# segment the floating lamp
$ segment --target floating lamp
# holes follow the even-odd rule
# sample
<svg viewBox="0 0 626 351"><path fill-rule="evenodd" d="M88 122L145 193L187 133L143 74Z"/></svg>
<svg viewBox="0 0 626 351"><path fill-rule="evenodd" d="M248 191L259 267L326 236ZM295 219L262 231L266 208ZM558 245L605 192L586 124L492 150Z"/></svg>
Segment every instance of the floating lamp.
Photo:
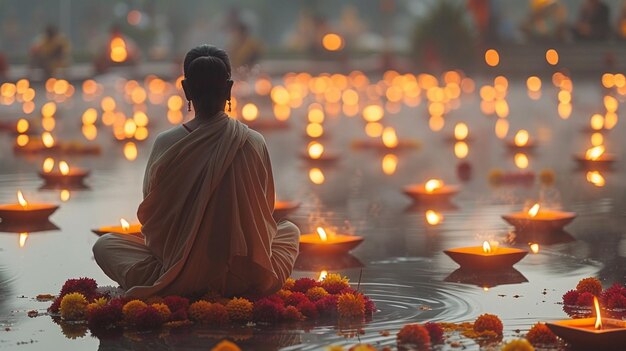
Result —
<svg viewBox="0 0 626 351"><path fill-rule="evenodd" d="M60 186L84 186L83 180L91 173L87 170L84 170L80 168L74 167L71 168L66 161L60 161L58 165L58 170L54 171L54 159L50 158L46 158L43 164L42 171L38 173L40 178L44 179L46 186L51 186L55 187Z"/></svg>
<svg viewBox="0 0 626 351"><path fill-rule="evenodd" d="M326 151L324 145L317 141L312 141L308 144L306 153L301 154L301 158L308 161L312 162L321 163L332 163L338 160L338 155L330 153Z"/></svg>
<svg viewBox="0 0 626 351"><path fill-rule="evenodd" d="M531 149L535 147L536 143L531 139L529 134L527 130L522 129L517 132L512 140L507 141L507 145L509 148L514 150L519 149Z"/></svg>
<svg viewBox="0 0 626 351"><path fill-rule="evenodd" d="M503 215L502 218L515 227L516 231L520 232L529 231L538 231L542 232L551 231L558 231L574 220L576 214L572 212L567 212L556 210L543 209L539 203L535 203L528 211L516 212Z"/></svg>
<svg viewBox="0 0 626 351"><path fill-rule="evenodd" d="M444 253L457 263L464 269L483 270L494 270L501 269L512 266L526 256L528 251L512 248L505 248L491 245L488 241L484 241L482 246L454 248L448 250L444 250Z"/></svg>
<svg viewBox="0 0 626 351"><path fill-rule="evenodd" d="M611 154L605 153L606 149L604 145L599 145L587 149L584 155L574 155L575 159L579 164L583 168L598 168L607 169L615 162L616 158Z"/></svg>
<svg viewBox="0 0 626 351"><path fill-rule="evenodd" d="M423 184L410 185L404 188L403 192L412 199L417 202L449 202L450 199L460 191L459 187L455 185L445 185L443 181L439 179L429 179Z"/></svg>
<svg viewBox="0 0 626 351"><path fill-rule="evenodd" d="M45 203L28 203L19 189L17 192L18 203L14 204L6 204L0 205L0 217L3 223L17 223L40 222L44 222L48 221L48 217L57 210L59 206Z"/></svg>
<svg viewBox="0 0 626 351"><path fill-rule="evenodd" d="M360 244L364 239L361 237L347 234L327 233L323 227L316 227L316 233L302 234L300 238L300 251L307 251L319 253L328 253L339 254L348 252Z"/></svg>
<svg viewBox="0 0 626 351"><path fill-rule="evenodd" d="M120 226L107 226L95 229L92 229L92 231L99 236L109 233L124 234L134 235L141 236L141 231L142 225L138 223L136 224L131 224L123 218L120 218Z"/></svg>

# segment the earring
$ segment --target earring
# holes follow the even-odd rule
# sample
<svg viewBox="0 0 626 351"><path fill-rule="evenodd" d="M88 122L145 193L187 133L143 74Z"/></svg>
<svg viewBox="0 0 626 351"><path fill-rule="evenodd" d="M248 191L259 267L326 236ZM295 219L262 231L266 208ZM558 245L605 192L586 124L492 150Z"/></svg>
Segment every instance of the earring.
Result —
<svg viewBox="0 0 626 351"><path fill-rule="evenodd" d="M191 110L191 102L192 101L188 100L188 107L187 111L190 112Z"/></svg>
<svg viewBox="0 0 626 351"><path fill-rule="evenodd" d="M229 98L228 103L228 112L231 112L231 101Z"/></svg>

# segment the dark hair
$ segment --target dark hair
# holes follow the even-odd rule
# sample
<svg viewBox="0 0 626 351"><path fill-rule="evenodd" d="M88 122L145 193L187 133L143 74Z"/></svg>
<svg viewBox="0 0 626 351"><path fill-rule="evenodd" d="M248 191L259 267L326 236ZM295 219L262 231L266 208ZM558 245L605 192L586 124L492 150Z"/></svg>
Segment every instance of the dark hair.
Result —
<svg viewBox="0 0 626 351"><path fill-rule="evenodd" d="M204 44L196 47L192 49L186 54L183 65L183 73L187 82L188 92L195 103L207 104L209 106L225 101L228 93L231 76L231 66L228 56L225 51L216 47Z"/></svg>

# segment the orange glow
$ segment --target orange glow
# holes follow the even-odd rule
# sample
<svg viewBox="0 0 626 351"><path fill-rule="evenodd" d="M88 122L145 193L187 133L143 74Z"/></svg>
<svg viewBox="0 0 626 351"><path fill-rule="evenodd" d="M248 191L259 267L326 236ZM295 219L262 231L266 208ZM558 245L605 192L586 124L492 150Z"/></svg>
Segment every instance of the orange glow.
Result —
<svg viewBox="0 0 626 351"><path fill-rule="evenodd" d="M597 171L588 171L586 175L586 180L597 187L603 187L605 184L605 178Z"/></svg>
<svg viewBox="0 0 626 351"><path fill-rule="evenodd" d="M137 127L146 127L149 121L148 116L142 111L138 111L133 114L133 119Z"/></svg>
<svg viewBox="0 0 626 351"><path fill-rule="evenodd" d="M285 105L274 105L273 110L276 120L283 121L285 121L289 119L291 113L291 109L289 106Z"/></svg>
<svg viewBox="0 0 626 351"><path fill-rule="evenodd" d="M93 80L89 79L84 81L82 87L83 93L88 95L95 94L97 91L97 87L98 89L97 83Z"/></svg>
<svg viewBox="0 0 626 351"><path fill-rule="evenodd" d="M42 168L44 173L50 173L52 170L54 166L55 162L53 158L52 158L49 157L44 160Z"/></svg>
<svg viewBox="0 0 626 351"><path fill-rule="evenodd" d="M509 127L509 123L506 119L500 118L496 121L495 128L495 132L496 136L500 139L503 139L507 137Z"/></svg>
<svg viewBox="0 0 626 351"><path fill-rule="evenodd" d="M277 86L273 88L272 89L270 95L273 102L280 105L285 105L289 104L290 100L290 95L288 91L282 86Z"/></svg>
<svg viewBox="0 0 626 351"><path fill-rule="evenodd" d="M467 125L466 124L461 122L462 123L457 123L455 126L454 133L455 139L460 140L465 140L469 134L469 130Z"/></svg>
<svg viewBox="0 0 626 351"><path fill-rule="evenodd" d="M608 130L612 129L618 122L618 117L616 113L612 112L607 112L605 116L604 123L604 128Z"/></svg>
<svg viewBox="0 0 626 351"><path fill-rule="evenodd" d="M590 125L593 130L599 130L603 129L604 125L604 116L603 116L600 114L593 114L590 120Z"/></svg>
<svg viewBox="0 0 626 351"><path fill-rule="evenodd" d="M70 191L66 189L62 189L60 193L60 197L61 201L65 202L69 200L70 198Z"/></svg>
<svg viewBox="0 0 626 351"><path fill-rule="evenodd" d="M45 117L43 118L42 118L41 122L43 129L49 132L54 130L56 123L55 119L51 117Z"/></svg>
<svg viewBox="0 0 626 351"><path fill-rule="evenodd" d="M59 164L59 169L62 175L68 175L70 171L70 168L66 161L60 161Z"/></svg>
<svg viewBox="0 0 626 351"><path fill-rule="evenodd" d="M506 100L501 99L496 101L494 106L496 115L501 118L505 118L508 117L509 113L509 106Z"/></svg>
<svg viewBox="0 0 626 351"><path fill-rule="evenodd" d="M428 224L433 226L437 225L441 223L443 219L443 215L433 210L427 210L425 213L425 217Z"/></svg>
<svg viewBox="0 0 626 351"><path fill-rule="evenodd" d="M133 119L127 119L124 123L124 127L123 127L126 138L132 138L134 135L137 129L137 126Z"/></svg>
<svg viewBox="0 0 626 351"><path fill-rule="evenodd" d="M311 168L309 172L309 177L312 182L317 185L323 184L325 180L325 177L321 169L317 168Z"/></svg>
<svg viewBox="0 0 626 351"><path fill-rule="evenodd" d="M499 63L500 58L499 57L499 53L494 49L488 49L485 53L485 61L488 66L494 67L498 65Z"/></svg>
<svg viewBox="0 0 626 351"><path fill-rule="evenodd" d="M50 148L54 146L55 142L55 141L52 135L48 132L43 132L41 138L43 143L46 148Z"/></svg>
<svg viewBox="0 0 626 351"><path fill-rule="evenodd" d="M23 233L19 233L19 247L22 248L25 246L26 241L28 237L28 233L26 232L21 232Z"/></svg>
<svg viewBox="0 0 626 351"><path fill-rule="evenodd" d="M116 37L111 40L110 47L110 58L112 62L120 63L126 61L128 54L125 41L120 37Z"/></svg>
<svg viewBox="0 0 626 351"><path fill-rule="evenodd" d="M603 144L604 140L602 133L598 132L594 132L591 137L591 144L594 146L598 146Z"/></svg>
<svg viewBox="0 0 626 351"><path fill-rule="evenodd" d="M314 123L321 123L323 122L325 118L324 113L320 106L319 105L309 109L308 118L309 122Z"/></svg>
<svg viewBox="0 0 626 351"><path fill-rule="evenodd" d="M614 97L609 95L605 96L603 100L607 112L616 112L619 104L618 100Z"/></svg>
<svg viewBox="0 0 626 351"><path fill-rule="evenodd" d="M126 159L130 161L134 161L137 158L138 152L136 145L134 142L127 142L124 146L123 152Z"/></svg>
<svg viewBox="0 0 626 351"><path fill-rule="evenodd" d="M25 209L27 208L28 204L28 203L25 199L21 191L19 189L17 192L18 203Z"/></svg>
<svg viewBox="0 0 626 351"><path fill-rule="evenodd" d="M115 100L111 97L109 96L107 96L102 99L100 104L103 111L107 112L111 112L116 109L116 104Z"/></svg>
<svg viewBox="0 0 626 351"><path fill-rule="evenodd" d="M586 151L585 157L587 160L591 160L593 161L597 160L603 155L605 151L605 147L603 145L600 145L590 148Z"/></svg>
<svg viewBox="0 0 626 351"><path fill-rule="evenodd" d="M491 247L488 241L484 241L482 247L484 253L491 253L492 251Z"/></svg>
<svg viewBox="0 0 626 351"><path fill-rule="evenodd" d="M429 119L429 127L432 131L436 132L442 130L445 125L445 119L441 116L431 116Z"/></svg>
<svg viewBox="0 0 626 351"><path fill-rule="evenodd" d="M265 78L261 77L260 79L259 77L255 83L255 92L259 95L268 95L272 89L272 85L271 81L267 78Z"/></svg>
<svg viewBox="0 0 626 351"><path fill-rule="evenodd" d="M561 90L558 94L558 99L561 104L567 104L571 103L572 97L571 93L565 90Z"/></svg>
<svg viewBox="0 0 626 351"><path fill-rule="evenodd" d="M383 117L384 115L384 111L382 107L378 105L367 105L363 110L363 118L368 122L376 122L380 121Z"/></svg>
<svg viewBox="0 0 626 351"><path fill-rule="evenodd" d="M176 95L172 95L174 96L169 97L167 103L168 109L171 110L180 110L183 106L183 100L180 96Z"/></svg>
<svg viewBox="0 0 626 351"><path fill-rule="evenodd" d="M438 179L429 179L429 180L425 182L424 187L427 193L431 193L436 190L441 188L444 186L444 182L442 180Z"/></svg>
<svg viewBox="0 0 626 351"><path fill-rule="evenodd" d="M383 125L377 122L371 122L366 124L365 128L365 132L368 136L373 138L380 137L382 134L384 129Z"/></svg>
<svg viewBox="0 0 626 351"><path fill-rule="evenodd" d="M96 121L98 116L98 112L93 108L89 108L83 113L82 118L82 123L85 124L94 124Z"/></svg>
<svg viewBox="0 0 626 351"><path fill-rule="evenodd" d="M16 127L17 132L21 134L21 133L25 133L29 128L29 124L28 120L22 118L18 120Z"/></svg>
<svg viewBox="0 0 626 351"><path fill-rule="evenodd" d="M467 143L463 141L459 141L455 143L454 148L454 152L456 157L460 159L463 159L467 157L469 153L469 147Z"/></svg>
<svg viewBox="0 0 626 351"><path fill-rule="evenodd" d="M315 123L309 123L306 128L306 132L309 137L316 138L322 136L324 132L323 126L321 124Z"/></svg>
<svg viewBox="0 0 626 351"><path fill-rule="evenodd" d="M517 132L514 138L514 142L516 146L521 147L526 146L529 140L529 135L527 131L522 129Z"/></svg>
<svg viewBox="0 0 626 351"><path fill-rule="evenodd" d="M130 225L128 221L123 218L121 218L120 221L122 229L126 232L130 227Z"/></svg>
<svg viewBox="0 0 626 351"><path fill-rule="evenodd" d="M28 144L30 139L28 135L24 134L20 134L16 139L16 144L21 147L22 147Z"/></svg>
<svg viewBox="0 0 626 351"><path fill-rule="evenodd" d="M34 111L35 107L35 104L31 101L25 101L22 107L22 111L26 114L30 114Z"/></svg>
<svg viewBox="0 0 626 351"><path fill-rule="evenodd" d="M335 51L340 50L343 46L344 45L342 37L337 34L333 33L329 33L325 35L324 35L322 39L322 44L325 49L329 51Z"/></svg>
<svg viewBox="0 0 626 351"><path fill-rule="evenodd" d="M386 127L383 131L382 136L382 141L385 147L390 148L395 148L397 147L399 142L394 128L390 127Z"/></svg>
<svg viewBox="0 0 626 351"><path fill-rule="evenodd" d="M97 135L97 129L95 125L91 124L86 124L88 125L83 125L81 129L84 136L87 140L92 141L96 139Z"/></svg>
<svg viewBox="0 0 626 351"><path fill-rule="evenodd" d="M382 166L383 172L387 175L391 175L395 173L397 168L398 161L398 157L394 154L388 154L383 157L382 162Z"/></svg>
<svg viewBox="0 0 626 351"><path fill-rule="evenodd" d="M602 322L601 313L598 300L597 297L594 296L594 307L596 314L596 320L594 325L595 329L602 329L603 327Z"/></svg>
<svg viewBox="0 0 626 351"><path fill-rule="evenodd" d="M572 105L568 103L568 104L563 103L559 103L558 108L558 112L561 119L567 119L570 117L572 110Z"/></svg>
<svg viewBox="0 0 626 351"><path fill-rule="evenodd" d="M178 124L182 122L183 120L183 115L181 111L179 110L168 110L167 115L168 122L172 124Z"/></svg>
<svg viewBox="0 0 626 351"><path fill-rule="evenodd" d="M558 64L559 58L558 52L554 49L550 49L546 51L546 60L549 64L554 66Z"/></svg>
<svg viewBox="0 0 626 351"><path fill-rule="evenodd" d="M322 270L319 275L317 281L323 281L326 277L328 273L326 270Z"/></svg>
<svg viewBox="0 0 626 351"><path fill-rule="evenodd" d="M326 232L322 227L318 227L317 226L316 231L319 237L322 242L326 242L328 239L328 237Z"/></svg>
<svg viewBox="0 0 626 351"><path fill-rule="evenodd" d="M53 102L48 102L44 104L41 109L41 113L43 117L53 117L57 110L57 107L55 103Z"/></svg>
<svg viewBox="0 0 626 351"><path fill-rule="evenodd" d="M527 79L527 87L530 92L538 92L541 90L541 86L542 84L540 78L536 76L532 76Z"/></svg>
<svg viewBox="0 0 626 351"><path fill-rule="evenodd" d="M257 119L258 115L258 109L256 105L252 103L247 103L242 107L242 111L241 113L244 120L248 121L252 121Z"/></svg>
<svg viewBox="0 0 626 351"><path fill-rule="evenodd" d="M324 147L321 143L314 141L312 141L308 146L308 153L310 158L313 159L319 159L322 155L324 151Z"/></svg>
<svg viewBox="0 0 626 351"><path fill-rule="evenodd" d="M516 153L514 157L514 162L517 167L521 169L526 169L529 165L529 160L526 154L522 153Z"/></svg>
<svg viewBox="0 0 626 351"><path fill-rule="evenodd" d="M141 141L147 139L147 138L149 134L148 129L145 127L138 127L135 132L134 137L136 140Z"/></svg>
<svg viewBox="0 0 626 351"><path fill-rule="evenodd" d="M531 250L534 254L537 254L539 251L539 244L535 243L530 243L529 246Z"/></svg>
<svg viewBox="0 0 626 351"><path fill-rule="evenodd" d="M532 218L536 217L540 209L540 205L539 203L535 203L527 212L530 217Z"/></svg>

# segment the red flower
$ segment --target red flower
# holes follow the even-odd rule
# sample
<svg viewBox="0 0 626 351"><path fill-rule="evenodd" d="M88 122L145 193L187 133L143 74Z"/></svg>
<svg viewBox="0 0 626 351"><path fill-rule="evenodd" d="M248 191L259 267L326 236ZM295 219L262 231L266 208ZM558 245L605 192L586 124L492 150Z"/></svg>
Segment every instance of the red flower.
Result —
<svg viewBox="0 0 626 351"><path fill-rule="evenodd" d="M84 278L72 279L68 279L64 284L61 290L59 295L62 297L69 293L76 292L80 293L84 296L90 301L91 301L96 293L98 287L96 282L94 279L83 277Z"/></svg>
<svg viewBox="0 0 626 351"><path fill-rule="evenodd" d="M285 308L282 304L276 302L266 298L262 298L254 303L253 314L253 320L261 322L271 322L271 323L280 321L284 312Z"/></svg>
<svg viewBox="0 0 626 351"><path fill-rule="evenodd" d="M622 286L618 284L614 284L614 285L607 289L601 294L600 298L603 305L610 309L617 309L626 308L626 287Z"/></svg>
<svg viewBox="0 0 626 351"><path fill-rule="evenodd" d="M403 346L413 346L415 350L421 351L425 351L430 350L430 346L431 342L428 330L420 325L418 324L407 324L398 332L397 337L397 342L400 349L403 349Z"/></svg>
<svg viewBox="0 0 626 351"><path fill-rule="evenodd" d="M440 344L444 342L444 331L440 324L432 322L428 322L424 324L424 328L428 331L430 338L431 342L434 344Z"/></svg>
<svg viewBox="0 0 626 351"><path fill-rule="evenodd" d="M557 341L556 335L543 323L537 323L530 329L526 336L526 338L531 344L536 345L548 345L555 344Z"/></svg>
<svg viewBox="0 0 626 351"><path fill-rule="evenodd" d="M331 315L337 313L337 307L338 295L328 295L315 302L318 312L323 315Z"/></svg>
<svg viewBox="0 0 626 351"><path fill-rule="evenodd" d="M114 326L123 319L122 306L119 302L109 302L104 306L97 308L92 309L88 311L87 316L87 323L88 327L92 330L108 329L110 327Z"/></svg>
<svg viewBox="0 0 626 351"><path fill-rule="evenodd" d="M376 311L377 310L374 302L368 297L364 295L363 295L365 302L365 315L368 316L372 316Z"/></svg>
<svg viewBox="0 0 626 351"><path fill-rule="evenodd" d="M163 301L168 307L172 313L174 313L182 309L186 312L188 309L190 304L189 303L189 299L178 296L168 296L163 299Z"/></svg>
<svg viewBox="0 0 626 351"><path fill-rule="evenodd" d="M176 311L171 313L170 318L171 321L184 321L189 319L187 310L181 308Z"/></svg>
<svg viewBox="0 0 626 351"><path fill-rule="evenodd" d="M294 306L287 306L284 311L283 316L283 318L287 321L300 321L304 319L304 315Z"/></svg>
<svg viewBox="0 0 626 351"><path fill-rule="evenodd" d="M147 307L137 312L134 319L137 329L142 330L152 330L160 328L163 322L161 315L157 309L151 306L147 306Z"/></svg>
<svg viewBox="0 0 626 351"><path fill-rule="evenodd" d="M499 336L502 336L503 330L503 325L500 319L496 315L488 314L484 314L479 316L474 323L474 327L473 328L475 332L491 331L495 333Z"/></svg>
<svg viewBox="0 0 626 351"><path fill-rule="evenodd" d="M579 296L577 300L576 305L581 306L592 306L593 304L593 300L594 296L592 293L588 292L584 292L579 295Z"/></svg>
<svg viewBox="0 0 626 351"><path fill-rule="evenodd" d="M310 302L310 301L304 293L299 292L295 292L286 297L284 303L288 306L297 306L302 303L305 302Z"/></svg>
<svg viewBox="0 0 626 351"><path fill-rule="evenodd" d="M315 319L319 316L318 311L316 305L312 302L307 300L302 302L296 306L297 308L306 318L311 319Z"/></svg>
<svg viewBox="0 0 626 351"><path fill-rule="evenodd" d="M310 288L318 286L318 283L314 280L310 278L301 278L295 281L294 286L291 290L295 292L299 292L304 293Z"/></svg>
<svg viewBox="0 0 626 351"><path fill-rule="evenodd" d="M591 277L589 278L585 278L579 281L575 289L581 294L587 292L591 293L595 296L599 296L602 291L602 285L600 281L596 278Z"/></svg>
<svg viewBox="0 0 626 351"><path fill-rule="evenodd" d="M564 294L562 298L563 300L564 305L569 306L577 305L576 304L577 302L580 294L575 290L570 290Z"/></svg>

